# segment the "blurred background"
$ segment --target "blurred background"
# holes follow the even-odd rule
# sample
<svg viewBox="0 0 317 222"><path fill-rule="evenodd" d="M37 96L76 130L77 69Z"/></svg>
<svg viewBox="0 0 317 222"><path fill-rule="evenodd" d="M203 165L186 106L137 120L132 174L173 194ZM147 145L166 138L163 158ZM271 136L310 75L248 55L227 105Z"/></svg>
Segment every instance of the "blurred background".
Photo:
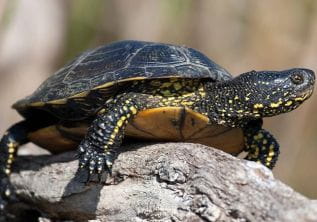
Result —
<svg viewBox="0 0 317 222"><path fill-rule="evenodd" d="M13 123L21 119L17 113L10 108L11 104L34 91L42 81L76 55L84 50L113 41L128 39L144 40L180 44L195 48L201 51L235 75L252 70L280 70L295 67L306 67L317 71L317 0L288 1L218 0L128 0L96 0L92 1L82 0L47 0L43 1L33 0L0 0L0 135ZM298 109L290 113L265 120L265 128L272 132L281 143L281 155L274 172L275 176L301 193L311 198L317 199L317 97L315 92L311 99Z"/></svg>

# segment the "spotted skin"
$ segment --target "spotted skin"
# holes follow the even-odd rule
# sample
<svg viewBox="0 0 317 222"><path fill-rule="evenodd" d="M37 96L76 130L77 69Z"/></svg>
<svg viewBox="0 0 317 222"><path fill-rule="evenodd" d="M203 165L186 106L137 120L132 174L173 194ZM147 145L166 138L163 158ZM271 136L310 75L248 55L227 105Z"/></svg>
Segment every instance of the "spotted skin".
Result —
<svg viewBox="0 0 317 222"><path fill-rule="evenodd" d="M244 158L247 160L258 162L271 169L275 166L280 152L279 149L279 145L275 138L266 130L262 128L262 121L252 121L244 128L245 142L245 151L249 154Z"/></svg>
<svg viewBox="0 0 317 222"><path fill-rule="evenodd" d="M89 169L89 175L96 173L101 174L105 169L110 172L114 160L117 154L116 150L121 144L124 134L124 130L129 120L133 118L137 113L139 108L134 97L127 94L122 96L111 102L113 105L107 113L102 112L98 114L96 119L92 123L85 138L81 142L78 149L79 153L79 167Z"/></svg>

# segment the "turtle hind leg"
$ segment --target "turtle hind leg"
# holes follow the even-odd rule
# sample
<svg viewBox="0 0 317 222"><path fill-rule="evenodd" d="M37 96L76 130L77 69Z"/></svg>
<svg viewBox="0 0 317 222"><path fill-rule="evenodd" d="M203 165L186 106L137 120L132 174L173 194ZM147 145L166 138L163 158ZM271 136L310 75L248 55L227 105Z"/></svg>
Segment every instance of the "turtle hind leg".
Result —
<svg viewBox="0 0 317 222"><path fill-rule="evenodd" d="M279 145L275 138L267 131L264 129L262 129L262 121L253 121L244 128L245 141L245 151L249 153L247 155L244 159L258 162L262 164L271 169L275 166L280 152L279 149Z"/></svg>
<svg viewBox="0 0 317 222"><path fill-rule="evenodd" d="M14 193L10 184L9 180L9 176L11 172L11 167L18 150L19 146L24 144L28 142L27 135L30 129L29 125L26 121L22 121L17 123L9 128L4 134L0 141L0 212L4 212L3 211L7 202L14 199Z"/></svg>

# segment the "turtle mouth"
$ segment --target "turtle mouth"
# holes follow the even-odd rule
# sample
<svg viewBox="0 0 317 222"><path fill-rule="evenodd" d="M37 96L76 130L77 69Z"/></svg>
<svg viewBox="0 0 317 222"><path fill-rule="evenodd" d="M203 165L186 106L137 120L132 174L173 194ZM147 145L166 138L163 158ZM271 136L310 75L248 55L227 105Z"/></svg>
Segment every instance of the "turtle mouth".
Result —
<svg viewBox="0 0 317 222"><path fill-rule="evenodd" d="M307 100L312 94L313 93L313 89L315 88L311 87L302 92L296 95L292 95L290 100L292 100L296 102L299 102Z"/></svg>

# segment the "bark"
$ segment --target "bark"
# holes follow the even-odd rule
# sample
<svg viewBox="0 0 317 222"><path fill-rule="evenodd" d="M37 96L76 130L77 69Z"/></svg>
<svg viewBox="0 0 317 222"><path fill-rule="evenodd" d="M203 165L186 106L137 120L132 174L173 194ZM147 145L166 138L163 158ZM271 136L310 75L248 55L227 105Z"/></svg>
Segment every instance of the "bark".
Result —
<svg viewBox="0 0 317 222"><path fill-rule="evenodd" d="M47 221L64 220L85 221L89 220L100 221L295 221L317 221L317 201L310 200L274 178L270 170L256 163L238 159L221 151L197 144L179 143L161 143L159 144L136 144L123 146L124 151L119 155L114 165L112 177L108 177L104 185L94 182L85 185L86 174L82 172L78 173L78 179L74 179L78 162L74 157L75 151L54 156L19 157L16 165L20 172L12 173L11 180L22 202L11 205L11 213L25 221Z"/></svg>

